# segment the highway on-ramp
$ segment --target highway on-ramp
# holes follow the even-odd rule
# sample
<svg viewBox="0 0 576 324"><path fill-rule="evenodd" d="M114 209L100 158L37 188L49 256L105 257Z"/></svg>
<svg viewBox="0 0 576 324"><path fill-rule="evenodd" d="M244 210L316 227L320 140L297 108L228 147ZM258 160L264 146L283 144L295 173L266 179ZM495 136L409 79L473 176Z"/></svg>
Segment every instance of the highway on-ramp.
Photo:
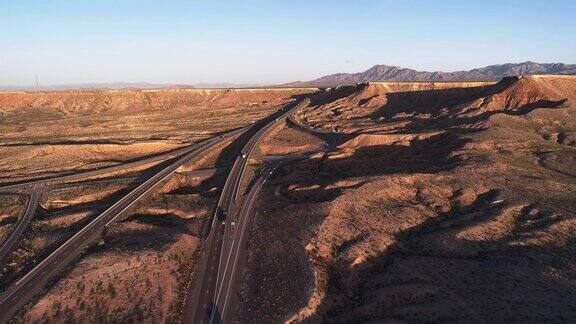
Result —
<svg viewBox="0 0 576 324"><path fill-rule="evenodd" d="M34 215L35 214L40 196L40 192L36 190L32 190L30 195L24 212L19 218L17 222L7 238L5 239L0 248L0 265L6 257L12 250L12 249L19 238L24 232Z"/></svg>
<svg viewBox="0 0 576 324"><path fill-rule="evenodd" d="M241 133L246 129L240 129L197 144L192 151L181 157L154 175L115 203L85 226L37 265L29 272L6 290L0 297L0 323L6 322L23 306L32 298L41 291L49 281L93 243L97 241L105 227L117 219L127 209L166 179L179 167L218 143L224 138Z"/></svg>
<svg viewBox="0 0 576 324"><path fill-rule="evenodd" d="M223 313L229 310L226 306L229 300L228 296L236 292L232 288L238 270L236 266L238 251L243 247L244 232L248 223L253 201L266 178L261 177L255 182L244 200L240 189L244 177L248 159L262 138L276 125L284 121L290 113L309 103L309 99L304 99L292 108L288 109L279 116L261 128L246 144L234 164L224 186L214 215L210 233L205 243L198 274L196 279L197 285L185 305L183 317L183 323L219 323L232 314ZM259 174L268 175L271 169L269 167ZM233 260L230 256L236 251ZM243 207L238 209L238 204Z"/></svg>
<svg viewBox="0 0 576 324"><path fill-rule="evenodd" d="M3 184L0 187L0 192L11 192L19 190L29 191L43 187L48 186L57 182L59 183L75 181L85 178L93 177L114 172L121 171L128 169L165 160L185 154L189 153L197 148L197 143L185 147L148 157L120 164L97 169L63 174L48 177L40 179L36 179L19 181L15 183Z"/></svg>

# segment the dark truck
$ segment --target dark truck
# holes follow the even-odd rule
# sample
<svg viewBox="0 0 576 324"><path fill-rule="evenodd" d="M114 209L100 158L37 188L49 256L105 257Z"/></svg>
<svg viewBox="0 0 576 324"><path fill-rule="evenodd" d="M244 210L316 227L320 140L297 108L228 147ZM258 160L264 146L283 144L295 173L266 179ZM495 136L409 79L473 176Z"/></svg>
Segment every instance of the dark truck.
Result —
<svg viewBox="0 0 576 324"><path fill-rule="evenodd" d="M218 218L218 219L222 221L226 219L227 213L223 208L219 207L217 207L217 211L216 214Z"/></svg>

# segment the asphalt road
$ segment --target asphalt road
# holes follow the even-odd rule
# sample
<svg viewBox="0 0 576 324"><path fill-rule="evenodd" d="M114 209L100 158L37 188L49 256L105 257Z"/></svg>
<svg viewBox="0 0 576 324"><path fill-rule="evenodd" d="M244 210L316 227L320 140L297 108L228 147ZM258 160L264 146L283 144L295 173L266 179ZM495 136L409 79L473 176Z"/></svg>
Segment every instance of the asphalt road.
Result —
<svg viewBox="0 0 576 324"><path fill-rule="evenodd" d="M119 200L84 227L38 264L29 272L5 291L0 297L0 323L6 322L23 306L32 298L43 290L46 284L64 268L79 256L86 248L99 239L105 227L117 219L121 214L172 174L176 169L227 137L243 132L246 129L241 129L213 138L195 145L193 150L188 153L157 173Z"/></svg>
<svg viewBox="0 0 576 324"><path fill-rule="evenodd" d="M250 223L255 212L254 205L263 185L280 161L275 161L273 165L268 165L249 191L238 214L235 226L225 233L226 244L221 255L217 285L214 297L212 304L211 323L229 323L233 322L235 314L235 308L234 306L237 301L237 292L242 280L243 260L245 252L245 244L247 237L248 224Z"/></svg>
<svg viewBox="0 0 576 324"><path fill-rule="evenodd" d="M227 307L232 295L236 293L236 281L240 268L236 266L239 254L243 247L246 225L250 220L248 216L251 215L253 201L265 180L265 177L259 177L252 187L242 205L239 189L244 178L248 158L261 139L276 125L284 121L290 113L309 103L309 99L305 99L292 108L287 110L278 117L261 128L248 142L244 147L235 162L224 186L214 215L210 233L205 243L199 273L196 279L197 286L185 305L183 323L220 323L226 318L230 318L234 314L228 313L231 308ZM267 168L260 175L268 175ZM241 204L242 208L238 209L236 204ZM223 218L223 210L226 214Z"/></svg>
<svg viewBox="0 0 576 324"><path fill-rule="evenodd" d="M4 241L0 249L0 265L11 251L13 247L20 237L24 232L34 215L37 208L38 203L41 193L37 190L32 190L30 195L24 212L19 218L17 222L7 238Z"/></svg>
<svg viewBox="0 0 576 324"><path fill-rule="evenodd" d="M294 112L288 115L287 117L289 121L306 131L312 134L327 134L327 135L335 133L334 131L323 129L317 129L299 121L295 115L299 112L295 111Z"/></svg>
<svg viewBox="0 0 576 324"><path fill-rule="evenodd" d="M24 232L32 219L35 213L41 193L54 187L66 187L72 185L76 185L69 182L74 181L78 181L84 178L116 171L167 159L176 154L182 155L198 149L199 145L205 145L201 142L188 147L136 161L123 164L118 166L108 167L96 170L65 175L61 177L55 177L48 179L44 179L18 184L0 188L0 191L7 189L17 189L22 188L31 193L24 214L18 218L16 225L0 248L0 264L14 248L15 244ZM233 134L236 134L245 130L245 128L236 130L222 136L228 137ZM109 182L118 182L118 179L105 179L100 181L102 183ZM68 182L60 185L55 185L56 182ZM95 183L100 182L92 179L91 183Z"/></svg>
<svg viewBox="0 0 576 324"><path fill-rule="evenodd" d="M71 181L76 181L83 178L91 177L113 172L124 170L128 168L132 168L151 163L161 161L184 154L186 154L196 149L198 144L196 143L189 146L146 158L113 166L93 170L70 173L36 180L27 180L20 182L8 184L3 184L0 188L0 192L12 192L16 190L23 190L28 191L31 186L37 189L44 186L48 186L54 183L59 182L59 183Z"/></svg>

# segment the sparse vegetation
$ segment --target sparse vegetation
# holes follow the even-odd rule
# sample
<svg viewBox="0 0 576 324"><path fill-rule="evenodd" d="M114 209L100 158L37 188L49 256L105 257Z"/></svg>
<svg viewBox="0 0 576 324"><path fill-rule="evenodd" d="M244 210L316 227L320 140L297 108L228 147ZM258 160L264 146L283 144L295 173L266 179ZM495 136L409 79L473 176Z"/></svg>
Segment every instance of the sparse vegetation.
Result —
<svg viewBox="0 0 576 324"><path fill-rule="evenodd" d="M259 213L249 237L249 255L240 321L338 322L342 323L376 321L443 322L523 321L528 318L543 322L556 321L558 312L569 319L575 316L572 262L575 262L570 231L576 224L573 219L575 198L571 189L575 184L574 145L565 145L576 128L575 100L576 78L541 77L467 89L429 89L427 84L415 85L424 89L394 89L393 85L362 85L328 91L317 96L301 115L301 120L323 131L338 128L338 133L321 133L321 137L336 143L331 151L285 166L262 197L265 210Z"/></svg>

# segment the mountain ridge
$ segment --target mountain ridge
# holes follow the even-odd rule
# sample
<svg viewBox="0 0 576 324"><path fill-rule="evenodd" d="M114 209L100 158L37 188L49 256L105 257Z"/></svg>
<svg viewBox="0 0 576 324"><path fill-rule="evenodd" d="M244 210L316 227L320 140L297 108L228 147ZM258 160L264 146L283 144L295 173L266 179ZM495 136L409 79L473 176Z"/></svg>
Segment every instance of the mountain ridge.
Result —
<svg viewBox="0 0 576 324"><path fill-rule="evenodd" d="M489 81L498 80L504 77L511 76L542 74L576 74L576 64L552 63L539 63L528 61L520 63L508 63L483 67L465 71L444 72L440 71L418 71L413 69L396 66L382 65L375 65L365 71L357 73L336 73L328 75L309 81L298 81L285 84L283 86L310 86L329 87L341 85L349 85L357 83L364 83L374 81L429 81Z"/></svg>

